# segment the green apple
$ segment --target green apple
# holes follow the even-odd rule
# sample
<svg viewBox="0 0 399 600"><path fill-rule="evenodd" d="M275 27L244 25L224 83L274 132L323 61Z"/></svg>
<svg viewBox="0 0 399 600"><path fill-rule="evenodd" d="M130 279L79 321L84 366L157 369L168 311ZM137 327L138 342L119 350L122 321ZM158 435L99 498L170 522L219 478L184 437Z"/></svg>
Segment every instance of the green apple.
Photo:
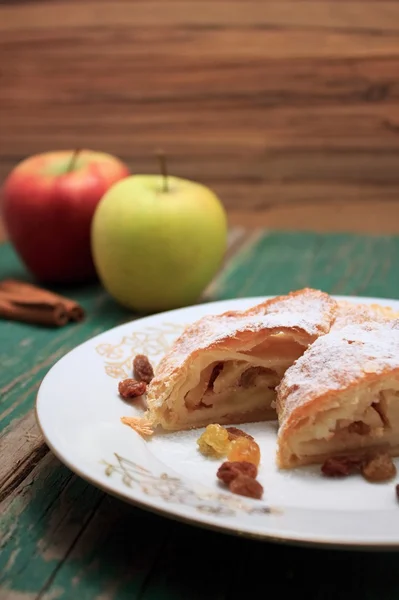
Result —
<svg viewBox="0 0 399 600"><path fill-rule="evenodd" d="M139 312L162 311L194 303L220 267L226 249L227 239L227 221L225 211L219 199L209 188L195 182L171 176L166 178L159 175L133 175L113 185L105 194L97 206L92 223L91 236L93 258L99 278L107 291L122 305Z"/></svg>

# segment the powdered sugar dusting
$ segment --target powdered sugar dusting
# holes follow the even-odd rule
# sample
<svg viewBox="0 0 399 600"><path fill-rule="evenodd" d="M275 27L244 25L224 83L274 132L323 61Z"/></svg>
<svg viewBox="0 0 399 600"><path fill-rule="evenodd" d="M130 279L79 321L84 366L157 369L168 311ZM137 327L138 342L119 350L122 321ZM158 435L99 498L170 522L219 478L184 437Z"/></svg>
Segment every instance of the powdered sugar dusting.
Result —
<svg viewBox="0 0 399 600"><path fill-rule="evenodd" d="M318 336L329 331L338 304L329 295L317 290L304 289L266 301L246 311L231 311L218 315L204 317L192 325L188 326L159 364L154 378L149 387L148 393L151 397L151 390L162 380L178 370L193 354L207 348L222 348L231 346L231 341L238 337L240 333L249 332L255 333L264 330L279 329L284 330L288 328L303 332L309 336L309 343Z"/></svg>
<svg viewBox="0 0 399 600"><path fill-rule="evenodd" d="M367 305L365 304L356 304L346 301L340 301L338 304L338 309L335 321L332 328L334 330L344 327L351 324L359 324L370 321L385 322L383 321L399 318L399 313L393 310L391 307L374 304Z"/></svg>
<svg viewBox="0 0 399 600"><path fill-rule="evenodd" d="M373 321L351 324L338 329L334 329L328 334L317 339L296 362L286 372L278 389L277 402L281 425L297 407L302 406L334 390L344 390L350 385L361 381L367 374L374 373L379 374L391 369L399 369L399 320L392 319L379 322Z"/></svg>

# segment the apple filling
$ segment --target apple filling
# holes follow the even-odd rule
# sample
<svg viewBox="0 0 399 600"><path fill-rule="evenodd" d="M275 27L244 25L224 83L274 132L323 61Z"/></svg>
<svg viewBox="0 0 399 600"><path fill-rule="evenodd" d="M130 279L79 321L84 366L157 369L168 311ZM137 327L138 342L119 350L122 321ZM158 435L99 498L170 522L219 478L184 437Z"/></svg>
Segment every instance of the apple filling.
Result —
<svg viewBox="0 0 399 600"><path fill-rule="evenodd" d="M170 428L176 428L182 423L189 427L197 427L211 422L228 423L256 420L271 420L277 418L274 403L276 396L275 389L287 369L305 351L305 346L285 335L277 334L261 344L254 347L249 351L229 352L229 359L226 360L226 351L215 351L199 357L188 382L184 381L175 397L181 398L181 404L178 411L175 403L173 412L169 410L165 416Z"/></svg>
<svg viewBox="0 0 399 600"><path fill-rule="evenodd" d="M279 458L280 466L294 466L298 464L320 463L330 456L349 453L361 454L370 449L384 448L396 452L399 448L399 382L393 379L387 389L387 381L381 382L358 388L356 392L349 390L342 393L334 405L330 405L325 410L321 406L318 412L311 416L302 418L296 425L296 432L292 434Z"/></svg>
<svg viewBox="0 0 399 600"><path fill-rule="evenodd" d="M252 366L248 367L248 363L244 361L228 361L210 365L211 372L209 380L205 379L200 382L197 387L187 393L185 397L185 405L188 410L198 410L213 407L216 402L220 408L223 402L228 404L235 403L240 400L240 395L246 395L248 389L256 389L261 394L269 390L273 391L278 384L280 379L276 371L262 366Z"/></svg>

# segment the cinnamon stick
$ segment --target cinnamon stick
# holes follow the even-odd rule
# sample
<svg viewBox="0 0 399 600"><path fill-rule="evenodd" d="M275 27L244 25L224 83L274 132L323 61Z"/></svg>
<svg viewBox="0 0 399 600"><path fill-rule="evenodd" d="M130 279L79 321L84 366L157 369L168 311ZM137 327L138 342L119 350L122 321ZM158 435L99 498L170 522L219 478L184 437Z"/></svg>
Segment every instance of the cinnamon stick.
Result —
<svg viewBox="0 0 399 600"><path fill-rule="evenodd" d="M19 281L12 279L8 279L0 282L0 297L3 292L18 297L21 302L25 299L30 302L46 304L54 308L62 305L67 315L67 319L75 322L79 322L83 320L85 316L83 308L75 301L50 291L25 282Z"/></svg>
<svg viewBox="0 0 399 600"><path fill-rule="evenodd" d="M68 321L68 315L61 303L52 305L41 302L29 302L11 301L0 296L0 316L7 319L12 320L25 322L33 324L38 324L59 327L65 325Z"/></svg>

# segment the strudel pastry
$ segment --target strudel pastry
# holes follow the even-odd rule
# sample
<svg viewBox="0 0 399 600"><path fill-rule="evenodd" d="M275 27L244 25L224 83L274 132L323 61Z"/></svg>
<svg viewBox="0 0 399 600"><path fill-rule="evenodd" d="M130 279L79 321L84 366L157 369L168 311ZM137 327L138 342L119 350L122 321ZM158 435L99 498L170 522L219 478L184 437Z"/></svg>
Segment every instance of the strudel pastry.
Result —
<svg viewBox="0 0 399 600"><path fill-rule="evenodd" d="M290 468L300 465L324 462L328 457L348 454L357 455L380 449L395 455L399 455L399 320L390 318L364 319L359 312L353 324L337 323L326 336L319 337L285 374L277 390L277 409L280 426L278 437L277 462L280 468Z"/></svg>
<svg viewBox="0 0 399 600"><path fill-rule="evenodd" d="M316 290L305 289L266 301L246 311L230 311L220 315L204 317L186 329L159 364L154 377L147 389L147 421L154 427L159 425L166 430L180 430L199 427L212 423L239 423L277 418L273 403L275 399L275 389L287 368L320 336L328 332L335 315L337 304L329 295Z"/></svg>

